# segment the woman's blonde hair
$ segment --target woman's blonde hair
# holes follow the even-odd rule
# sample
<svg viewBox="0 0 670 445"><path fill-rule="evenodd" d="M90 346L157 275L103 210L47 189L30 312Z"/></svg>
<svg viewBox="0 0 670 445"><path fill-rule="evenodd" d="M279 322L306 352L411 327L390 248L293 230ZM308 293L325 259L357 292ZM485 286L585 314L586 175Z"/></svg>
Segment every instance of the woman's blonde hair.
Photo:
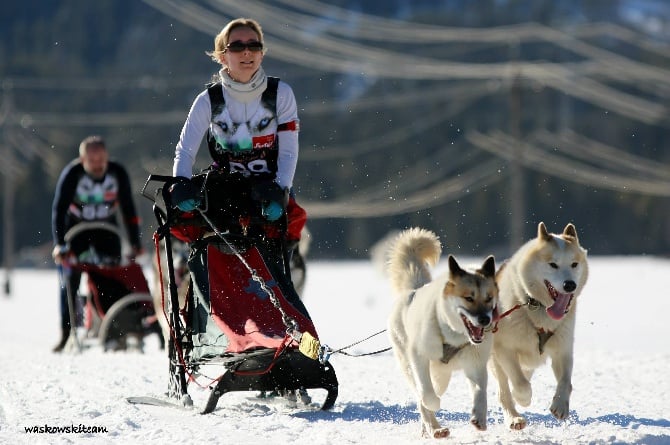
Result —
<svg viewBox="0 0 670 445"><path fill-rule="evenodd" d="M214 50L210 52L206 52L207 55L211 57L213 61L220 63L220 55L224 54L229 43L229 38L232 31L237 28L242 27L247 27L253 30L258 36L260 42L264 44L264 37L261 25L256 20L247 18L238 18L229 22L214 39ZM262 52L265 53L265 47Z"/></svg>

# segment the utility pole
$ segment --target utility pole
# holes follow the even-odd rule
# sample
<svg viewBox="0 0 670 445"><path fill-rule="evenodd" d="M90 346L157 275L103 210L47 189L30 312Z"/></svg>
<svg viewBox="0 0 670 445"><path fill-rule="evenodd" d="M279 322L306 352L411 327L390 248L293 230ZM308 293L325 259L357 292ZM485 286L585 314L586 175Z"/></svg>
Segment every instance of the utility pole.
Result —
<svg viewBox="0 0 670 445"><path fill-rule="evenodd" d="M3 173L3 263L5 276L4 279L4 291L6 296L11 295L11 277L14 266L14 208L16 188L15 183L15 175L9 174L6 170ZM7 153L10 149L5 144L1 151L3 154ZM8 158L3 156L5 160Z"/></svg>
<svg viewBox="0 0 670 445"><path fill-rule="evenodd" d="M2 153L3 161L0 170L3 176L3 252L4 282L3 286L5 295L7 296L11 295L11 276L14 266L14 209L16 186L15 182L18 172L12 170L16 167L14 154L6 138L7 130L5 123L11 111L11 85L6 82L2 84L3 96L2 104L0 104L0 153Z"/></svg>
<svg viewBox="0 0 670 445"><path fill-rule="evenodd" d="M514 149L515 155L509 164L510 172L510 186L509 191L510 197L509 220L508 219L510 237L509 244L510 253L514 251L522 244L524 237L524 221L526 217L525 170L520 161L524 155L522 144L521 104L522 100L521 95L521 81L520 76L519 74L513 79L510 91L509 102L510 133L516 142Z"/></svg>

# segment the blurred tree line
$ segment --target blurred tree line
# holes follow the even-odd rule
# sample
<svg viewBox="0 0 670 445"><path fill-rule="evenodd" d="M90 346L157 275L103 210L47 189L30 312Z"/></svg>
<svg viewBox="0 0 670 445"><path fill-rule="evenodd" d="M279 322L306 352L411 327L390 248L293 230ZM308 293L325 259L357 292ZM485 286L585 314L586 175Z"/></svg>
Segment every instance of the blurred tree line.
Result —
<svg viewBox="0 0 670 445"><path fill-rule="evenodd" d="M293 87L301 112L301 152L295 184L299 200L308 207L313 258L366 258L372 245L391 231L419 224L440 234L445 251L476 256L494 253L505 257L520 240L535 236L537 223L543 220L552 231L560 231L568 221L576 224L583 243L592 254L667 254L670 249L669 83L644 80L632 71L617 77L614 58L611 78L597 78L625 99L613 97L574 78L558 85L527 77L488 78L481 73L508 63L547 63L588 68L586 55L549 41L505 38L499 42L467 40L455 43L430 43L402 27L388 29L388 40L368 38L382 58L386 50L413 58L439 59L460 64L482 64L480 73L446 79L366 74L366 67L333 70L307 60L319 53L298 38L299 32L289 24L283 36L266 35L265 72L282 78ZM171 16L159 0L27 1L5 4L0 19L0 149L4 153L2 206L13 211L14 250L51 245L50 216L54 185L63 166L77 155L78 142L89 134L103 134L113 157L129 168L145 226L144 241L149 249L154 225L150 202L138 194L149 173L170 174L174 147L193 99L219 68L204 53L212 48L214 32ZM592 23L621 24L624 1L446 1L439 5L428 1L331 1L327 3L349 9L351 30L357 30L356 11L428 26L487 28L538 22L571 36L576 26ZM670 71L669 41L620 26L635 37L626 39L612 32L585 34L577 42L635 61L639 69ZM293 63L273 54L273 48L287 48L307 62ZM290 14L306 12L282 0L266 4L282 7ZM5 209L2 244L6 246L8 214ZM211 2L180 2L204 10ZM200 150L201 167L207 166L207 150ZM399 56L392 61L400 72L405 61ZM266 27L268 19L249 13ZM325 23L314 19L314 29Z"/></svg>

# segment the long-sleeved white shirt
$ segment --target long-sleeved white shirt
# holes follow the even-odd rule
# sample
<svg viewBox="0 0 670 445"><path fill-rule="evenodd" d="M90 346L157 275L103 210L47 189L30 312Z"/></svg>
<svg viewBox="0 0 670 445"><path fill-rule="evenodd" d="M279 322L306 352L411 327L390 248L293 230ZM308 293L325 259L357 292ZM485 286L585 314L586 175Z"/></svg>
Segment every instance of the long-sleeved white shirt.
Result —
<svg viewBox="0 0 670 445"><path fill-rule="evenodd" d="M238 147L247 149L259 146L276 134L278 146L278 154L275 180L281 187L292 188L298 157L298 135L299 129L296 100L291 87L281 80L278 85L276 104L276 120L263 129L263 120L269 111L263 107L260 96L247 103L237 101L223 88L225 107L220 115L212 116L210 97L206 89L195 98L183 127L176 147L173 168L173 175L191 178L193 166L203 138L213 121L218 125L217 131L226 139L225 145L234 150ZM258 160L252 167L258 171L263 170L262 160ZM238 171L249 167L237 164L231 167ZM281 131L276 130L282 124Z"/></svg>

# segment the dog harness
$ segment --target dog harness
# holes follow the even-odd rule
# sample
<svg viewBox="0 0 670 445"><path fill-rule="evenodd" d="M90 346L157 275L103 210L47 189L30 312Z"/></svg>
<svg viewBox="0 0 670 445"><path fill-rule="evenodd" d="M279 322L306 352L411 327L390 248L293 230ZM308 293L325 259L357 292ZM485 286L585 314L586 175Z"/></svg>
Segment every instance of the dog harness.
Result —
<svg viewBox="0 0 670 445"><path fill-rule="evenodd" d="M547 341L553 336L554 332L546 330L540 327L535 327L537 333L538 339L538 349L541 356L544 352L544 348ZM527 294L528 300L527 305L529 306L529 310L537 310L543 307L542 303L535 299L531 296Z"/></svg>
<svg viewBox="0 0 670 445"><path fill-rule="evenodd" d="M540 355L542 355L544 351L544 347L547 341L552 337L554 333L551 331L547 331L542 328L536 328L538 337L538 343L539 351Z"/></svg>
<svg viewBox="0 0 670 445"><path fill-rule="evenodd" d="M454 346L449 344L443 343L443 355L440 361L446 364L462 350L470 343L468 343L458 346Z"/></svg>
<svg viewBox="0 0 670 445"><path fill-rule="evenodd" d="M454 358L457 354L469 344L467 342L459 346L454 346L443 342L443 354L440 360L443 364L448 364L450 360ZM416 290L412 290L408 296L408 302L411 303L414 298L416 294Z"/></svg>
<svg viewBox="0 0 670 445"><path fill-rule="evenodd" d="M518 303L510 309L500 315L492 331L494 334L498 329L497 324L500 320L509 315L516 310L524 306L528 306L530 310L537 310L543 306L539 301L535 299L531 296L527 294L528 299L526 303L522 304ZM545 345L548 340L553 336L554 332L546 330L542 328L535 327L538 337L538 349L541 356L543 354Z"/></svg>

